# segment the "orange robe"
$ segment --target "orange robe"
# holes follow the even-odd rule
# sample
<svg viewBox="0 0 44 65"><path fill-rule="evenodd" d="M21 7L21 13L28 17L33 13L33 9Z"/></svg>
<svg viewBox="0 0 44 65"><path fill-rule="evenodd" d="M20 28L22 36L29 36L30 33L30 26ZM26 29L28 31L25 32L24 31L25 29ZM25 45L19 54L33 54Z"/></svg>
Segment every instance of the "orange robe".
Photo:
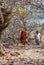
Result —
<svg viewBox="0 0 44 65"><path fill-rule="evenodd" d="M28 36L28 33L26 31L22 31L21 34L21 38L20 39L22 44L25 45L26 44L26 40Z"/></svg>

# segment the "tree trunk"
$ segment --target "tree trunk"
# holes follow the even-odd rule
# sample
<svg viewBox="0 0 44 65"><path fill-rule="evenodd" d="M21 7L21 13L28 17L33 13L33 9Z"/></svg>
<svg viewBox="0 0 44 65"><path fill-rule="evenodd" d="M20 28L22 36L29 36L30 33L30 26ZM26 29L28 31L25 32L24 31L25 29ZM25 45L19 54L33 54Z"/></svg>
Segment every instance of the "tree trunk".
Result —
<svg viewBox="0 0 44 65"><path fill-rule="evenodd" d="M4 22L4 19L3 14L1 10L1 6L0 8L0 15L2 23Z"/></svg>

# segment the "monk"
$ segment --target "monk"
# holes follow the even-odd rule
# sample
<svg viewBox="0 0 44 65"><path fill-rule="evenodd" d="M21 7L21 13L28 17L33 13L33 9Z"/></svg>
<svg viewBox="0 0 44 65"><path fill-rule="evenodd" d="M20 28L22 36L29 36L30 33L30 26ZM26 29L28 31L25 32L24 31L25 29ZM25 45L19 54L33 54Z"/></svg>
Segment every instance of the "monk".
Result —
<svg viewBox="0 0 44 65"><path fill-rule="evenodd" d="M25 31L23 31L22 30L20 39L22 44L24 45L28 42L26 40L28 36L28 33Z"/></svg>

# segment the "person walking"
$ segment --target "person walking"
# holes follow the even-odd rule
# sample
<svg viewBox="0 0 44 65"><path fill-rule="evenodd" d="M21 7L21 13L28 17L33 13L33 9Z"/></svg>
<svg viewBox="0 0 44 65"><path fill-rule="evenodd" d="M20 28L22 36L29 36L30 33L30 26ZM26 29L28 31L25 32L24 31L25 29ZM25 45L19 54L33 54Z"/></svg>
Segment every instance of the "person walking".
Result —
<svg viewBox="0 0 44 65"><path fill-rule="evenodd" d="M28 33L25 31L21 31L21 35L20 39L21 43L25 46L27 42L27 40L26 40L28 37Z"/></svg>
<svg viewBox="0 0 44 65"><path fill-rule="evenodd" d="M37 31L36 30L35 37L35 41L37 45L39 45L41 40L41 34Z"/></svg>

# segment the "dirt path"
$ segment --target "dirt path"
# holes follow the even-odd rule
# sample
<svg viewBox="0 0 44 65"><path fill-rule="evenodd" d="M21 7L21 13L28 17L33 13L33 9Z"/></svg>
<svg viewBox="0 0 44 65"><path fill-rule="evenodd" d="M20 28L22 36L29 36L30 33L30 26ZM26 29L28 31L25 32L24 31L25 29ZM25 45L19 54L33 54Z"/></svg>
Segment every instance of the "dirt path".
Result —
<svg viewBox="0 0 44 65"><path fill-rule="evenodd" d="M44 49L39 48L39 46L35 46L38 48L31 48L28 46L25 47L21 48L23 47L19 47L11 49L6 49L5 54L4 55L0 55L0 64L2 65L6 64L7 65L12 65L10 64L15 65L39 65L37 64L42 65L44 65Z"/></svg>

